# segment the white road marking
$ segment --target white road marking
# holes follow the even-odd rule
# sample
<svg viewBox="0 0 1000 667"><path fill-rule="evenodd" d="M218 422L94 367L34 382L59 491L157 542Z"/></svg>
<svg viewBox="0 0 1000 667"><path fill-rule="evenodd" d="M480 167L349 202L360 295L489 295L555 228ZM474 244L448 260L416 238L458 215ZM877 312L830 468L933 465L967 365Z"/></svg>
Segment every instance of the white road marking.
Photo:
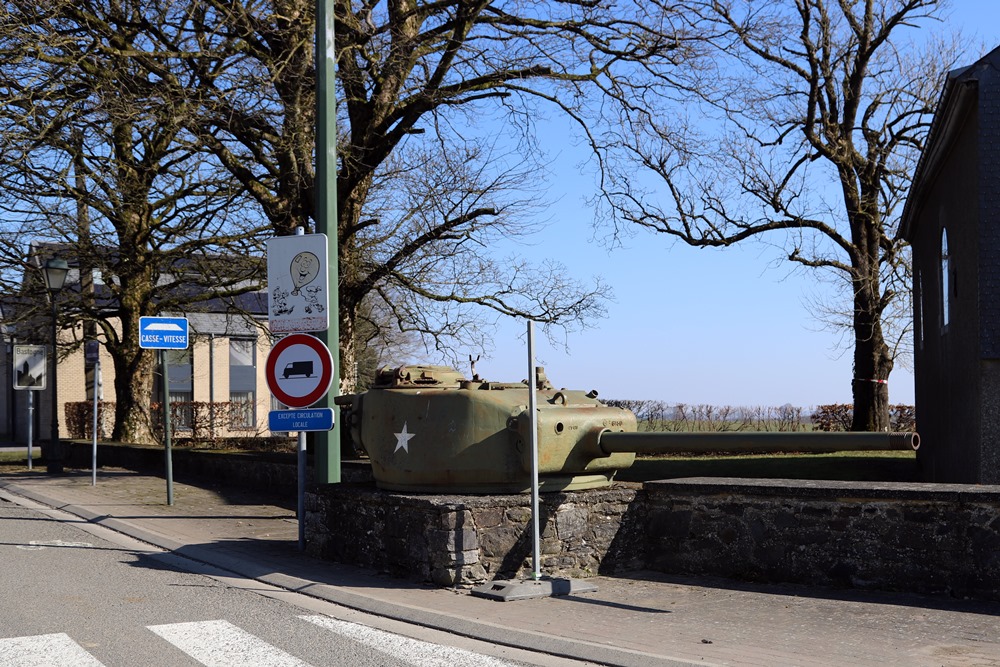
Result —
<svg viewBox="0 0 1000 667"><path fill-rule="evenodd" d="M309 664L224 620L147 626L151 631L206 667L310 667ZM299 618L416 667L513 667L516 663L462 649L421 641L358 624L320 615L299 616ZM0 667L105 667L64 632L45 635L0 639Z"/></svg>
<svg viewBox="0 0 1000 667"><path fill-rule="evenodd" d="M304 620L325 628L417 667L457 667L461 666L478 667L513 667L515 663L457 648L439 645L406 637L358 624L339 620L328 616L299 616Z"/></svg>
<svg viewBox="0 0 1000 667"><path fill-rule="evenodd" d="M309 667L308 663L304 662L224 620L170 624L147 627L152 631L207 667Z"/></svg>
<svg viewBox="0 0 1000 667"><path fill-rule="evenodd" d="M64 633L57 633L35 636L0 639L0 665L7 667L104 667L102 663L94 658Z"/></svg>
<svg viewBox="0 0 1000 667"><path fill-rule="evenodd" d="M58 540L44 541L38 541L32 540L26 545L17 545L17 549L28 550L40 550L49 547L62 547L91 548L93 545L89 543Z"/></svg>

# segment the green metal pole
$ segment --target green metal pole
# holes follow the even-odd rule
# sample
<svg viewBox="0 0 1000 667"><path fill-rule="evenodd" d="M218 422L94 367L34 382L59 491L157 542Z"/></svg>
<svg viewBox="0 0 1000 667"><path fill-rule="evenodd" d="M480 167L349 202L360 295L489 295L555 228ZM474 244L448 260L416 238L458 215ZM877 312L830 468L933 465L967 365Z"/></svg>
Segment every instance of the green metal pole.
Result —
<svg viewBox="0 0 1000 667"><path fill-rule="evenodd" d="M336 122L334 20L333 0L317 0L316 15L316 70L317 74L316 103L316 188L315 216L317 232L328 236L329 310L329 328L318 336L332 352L335 364L334 381L330 391L317 407L336 408L334 398L339 392L339 379L341 372L339 348L339 256L336 180ZM341 478L340 459L340 419L335 418L334 428L328 432L315 432L314 463L317 483L339 483Z"/></svg>

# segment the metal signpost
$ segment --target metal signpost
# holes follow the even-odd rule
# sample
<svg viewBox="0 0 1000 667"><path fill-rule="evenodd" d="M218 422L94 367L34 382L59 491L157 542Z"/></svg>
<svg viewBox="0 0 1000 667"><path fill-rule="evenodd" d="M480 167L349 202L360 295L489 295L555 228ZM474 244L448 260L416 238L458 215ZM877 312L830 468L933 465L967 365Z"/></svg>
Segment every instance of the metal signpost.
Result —
<svg viewBox="0 0 1000 667"><path fill-rule="evenodd" d="M169 365L164 350L176 350L187 349L189 342L187 318L153 317L140 317L140 349L158 349L162 373L162 404L164 428L165 458L167 486L167 504L173 506L173 491L171 441L169 388Z"/></svg>
<svg viewBox="0 0 1000 667"><path fill-rule="evenodd" d="M537 368L535 364L534 337L534 322L528 319L527 326L528 368L528 393L531 436L529 445L531 450L531 503L532 525L532 558L533 564L532 579L536 581L540 580L540 539L539 516L539 466L538 443L537 384Z"/></svg>
<svg viewBox="0 0 1000 667"><path fill-rule="evenodd" d="M305 530L304 509L306 466L306 431L331 431L334 425L334 413L332 408L301 409L311 406L327 394L332 383L334 374L334 363L331 353L324 343L314 336L296 332L277 341L269 353L266 361L265 376L270 392L282 403L293 410L274 410L269 413L269 428L273 431L298 431L298 491L297 508L299 549L305 550Z"/></svg>
<svg viewBox="0 0 1000 667"><path fill-rule="evenodd" d="M295 235L270 238L267 243L269 327L272 334L291 333L275 343L267 358L266 377L269 388L276 399L289 408L306 408L327 396L335 374L333 358L325 342L306 333L326 331L330 326L330 302L337 304L336 295L331 295L329 269L328 237L324 234L305 234L300 226ZM324 432L333 430L336 426L332 408L326 407L313 410L271 411L269 415L269 428L273 431L298 431L298 501L299 549L305 549L304 507L306 468L306 432ZM317 479L326 482L318 464L323 455L317 451ZM335 476L339 482L339 457Z"/></svg>
<svg viewBox="0 0 1000 667"><path fill-rule="evenodd" d="M15 390L30 390L27 397L28 405L28 436L27 448L28 470L33 469L33 402L34 392L44 390L46 385L46 378L47 350L45 346L39 345L13 345L13 373Z"/></svg>
<svg viewBox="0 0 1000 667"><path fill-rule="evenodd" d="M98 419L99 401L103 399L103 387L101 379L100 357L99 353L100 345L97 340L88 340L85 345L85 364L93 366L93 411L92 434L92 486L96 486L97 451L98 435Z"/></svg>

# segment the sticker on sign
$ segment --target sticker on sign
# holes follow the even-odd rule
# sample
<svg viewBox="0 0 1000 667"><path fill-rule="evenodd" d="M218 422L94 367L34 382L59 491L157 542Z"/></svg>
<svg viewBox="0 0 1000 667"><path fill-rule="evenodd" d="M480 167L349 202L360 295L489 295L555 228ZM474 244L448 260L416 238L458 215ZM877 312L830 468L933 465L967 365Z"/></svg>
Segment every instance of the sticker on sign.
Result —
<svg viewBox="0 0 1000 667"><path fill-rule="evenodd" d="M267 241L267 262L269 302L269 327L272 333L297 333L326 331L329 326L329 302L328 239L325 233L274 237Z"/></svg>

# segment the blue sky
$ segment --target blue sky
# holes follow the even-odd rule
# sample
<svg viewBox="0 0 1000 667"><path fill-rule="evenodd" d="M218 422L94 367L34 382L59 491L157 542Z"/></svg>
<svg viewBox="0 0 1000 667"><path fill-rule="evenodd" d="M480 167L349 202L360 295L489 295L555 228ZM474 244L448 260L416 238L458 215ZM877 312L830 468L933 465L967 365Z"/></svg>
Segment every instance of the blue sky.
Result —
<svg viewBox="0 0 1000 667"><path fill-rule="evenodd" d="M817 286L809 274L790 274L791 264L770 265L774 255L756 245L726 250L697 249L670 243L666 237L642 233L624 241L625 247L609 250L593 239L592 213L583 202L592 185L592 177L579 174L579 157L569 147L555 159L550 197L558 202L550 212L552 224L527 247L510 249L537 258L551 257L565 264L570 275L582 280L598 274L613 287L615 299L608 307L609 316L587 331L569 335L567 346L551 345L540 333L536 335L536 357L555 386L598 391L602 398L663 400L672 403L748 406L776 406L788 403L807 408L823 403L851 403L852 365L850 347L838 346L839 335L820 327L805 305ZM1000 0L955 0L943 30L961 29L964 40L984 46L971 48L971 62L1000 42ZM507 320L497 338L495 354L476 363L479 375L493 381L515 381L527 377L526 323ZM898 365L890 377L890 402L913 404L913 372Z"/></svg>

